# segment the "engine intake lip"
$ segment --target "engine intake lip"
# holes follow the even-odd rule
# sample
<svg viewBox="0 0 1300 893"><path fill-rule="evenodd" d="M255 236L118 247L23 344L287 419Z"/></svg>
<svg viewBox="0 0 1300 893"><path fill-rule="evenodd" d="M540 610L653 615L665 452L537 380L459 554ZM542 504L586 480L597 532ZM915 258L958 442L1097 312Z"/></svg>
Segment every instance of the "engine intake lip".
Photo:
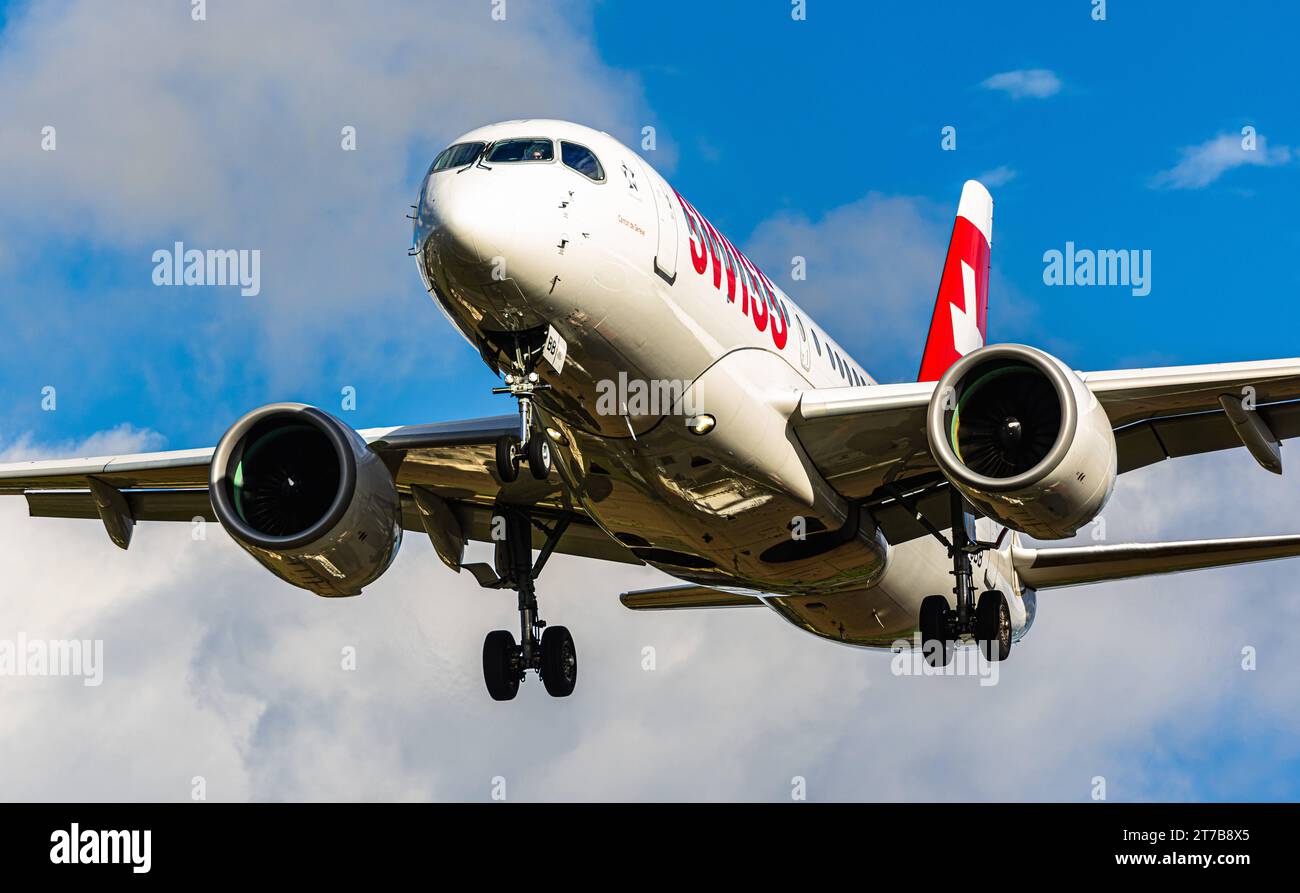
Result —
<svg viewBox="0 0 1300 893"><path fill-rule="evenodd" d="M975 490L990 492L1005 492L1018 490L1035 483L1053 471L1066 456L1074 440L1078 422L1078 408L1067 373L1047 354L1025 345L1015 344L1000 344L981 348L962 358L952 365L936 385L927 412L927 436L931 450L941 469L958 483ZM975 473L959 459L945 434L952 410L944 406L945 401L938 398L946 392L956 392L957 385L974 367L1001 359L1026 364L1045 375L1055 390L1061 413L1061 423L1055 442L1040 462L1032 468L1013 477L997 478Z"/></svg>
<svg viewBox="0 0 1300 893"><path fill-rule="evenodd" d="M218 443L211 462L209 477L209 496L215 514L234 536L252 546L272 551L285 551L300 548L318 540L332 529L347 511L356 487L357 467L352 444L339 422L327 413L313 407L297 403L276 403L255 409L238 420ZM339 465L339 486L329 506L321 518L302 531L284 536L268 535L243 520L231 496L234 469L240 461L247 436L258 424L280 419L289 424L309 425L324 434L333 449Z"/></svg>

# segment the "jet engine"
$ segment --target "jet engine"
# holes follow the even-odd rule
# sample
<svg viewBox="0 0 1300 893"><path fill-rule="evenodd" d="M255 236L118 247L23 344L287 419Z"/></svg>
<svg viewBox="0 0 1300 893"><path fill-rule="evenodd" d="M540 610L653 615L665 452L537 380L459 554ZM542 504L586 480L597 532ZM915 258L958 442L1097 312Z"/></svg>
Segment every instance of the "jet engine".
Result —
<svg viewBox="0 0 1300 893"><path fill-rule="evenodd" d="M1111 494L1117 474L1117 451L1110 421L1104 409L1078 375L1054 357L1025 345L1006 344L981 347L954 363L938 383L928 409L927 434L932 454L948 479L978 511L1004 525L1040 539L1065 539L1096 517Z"/></svg>
<svg viewBox="0 0 1300 893"><path fill-rule="evenodd" d="M235 541L281 579L322 596L354 596L385 572L398 551L402 535L400 499L388 468L353 429L327 413L300 403L276 403L256 409L239 419L218 442L210 468L209 493L215 515Z"/></svg>

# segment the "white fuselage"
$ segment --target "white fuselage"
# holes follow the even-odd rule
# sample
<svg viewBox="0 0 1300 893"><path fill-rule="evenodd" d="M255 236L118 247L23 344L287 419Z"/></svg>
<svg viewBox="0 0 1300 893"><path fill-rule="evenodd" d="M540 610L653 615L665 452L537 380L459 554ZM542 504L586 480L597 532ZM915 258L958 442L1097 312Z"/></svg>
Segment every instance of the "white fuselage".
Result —
<svg viewBox="0 0 1300 893"><path fill-rule="evenodd" d="M564 340L566 355L560 371L543 359L535 369L550 388L538 398L538 419L553 433L557 470L572 497L594 521L645 561L689 582L754 590L787 619L816 634L855 645L883 647L914 632L921 598L952 592L951 563L943 546L929 537L894 546L820 476L787 423L800 391L875 383L837 343L636 154L605 134L562 121L534 120L496 124L464 134L454 144L533 138L553 140L554 160L472 163L429 173L417 206L415 247L424 283L457 327L496 371L517 370L516 351L537 345L551 329ZM977 588L1005 591L1018 632L1032 619L1032 593L1021 593L1010 567L1007 548L985 553L975 570ZM599 181L563 162L562 141L593 152L605 174ZM707 415L715 422L707 433L694 433L688 423Z"/></svg>

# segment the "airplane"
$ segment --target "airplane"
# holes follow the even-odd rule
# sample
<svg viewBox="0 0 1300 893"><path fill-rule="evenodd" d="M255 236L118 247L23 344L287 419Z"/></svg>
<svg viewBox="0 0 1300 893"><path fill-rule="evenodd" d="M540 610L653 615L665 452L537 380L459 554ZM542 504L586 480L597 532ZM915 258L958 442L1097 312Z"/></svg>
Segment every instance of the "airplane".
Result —
<svg viewBox="0 0 1300 893"><path fill-rule="evenodd" d="M494 417L356 430L319 408L280 402L247 412L209 449L0 464L0 494L23 494L34 517L100 519L112 543L127 549L138 521L215 521L272 575L323 597L354 596L386 572L407 530L427 535L440 561L486 588L514 591L520 637L505 629L486 634L483 676L492 699L511 700L530 671L555 698L575 691L578 655L570 632L540 619L536 581L554 552L661 569L680 583L619 596L633 611L765 607L816 637L868 649L919 648L932 668L949 667L958 645L1000 662L1032 627L1041 590L1300 555L1300 535L1125 544L1030 546L1021 539L1062 540L1094 523L1122 474L1171 458L1244 446L1264 470L1281 474L1281 442L1300 433L1300 358L1082 373L1032 345L986 343L993 200L983 184L968 180L963 186L916 382L880 385L840 344L639 155L604 132L559 120L515 120L471 130L436 155L418 189L411 247L425 290L503 384L493 391L514 401L514 411ZM492 543L493 563L465 563L466 541Z"/></svg>

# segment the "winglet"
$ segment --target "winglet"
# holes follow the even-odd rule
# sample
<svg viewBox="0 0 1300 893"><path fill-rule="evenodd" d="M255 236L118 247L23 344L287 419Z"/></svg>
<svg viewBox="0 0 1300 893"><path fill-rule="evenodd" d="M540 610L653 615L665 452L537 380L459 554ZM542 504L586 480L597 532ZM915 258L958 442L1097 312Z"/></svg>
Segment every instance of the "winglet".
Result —
<svg viewBox="0 0 1300 893"><path fill-rule="evenodd" d="M969 180L964 183L917 381L937 381L956 360L985 343L987 326L988 274L992 234L993 202L988 190L979 181Z"/></svg>

